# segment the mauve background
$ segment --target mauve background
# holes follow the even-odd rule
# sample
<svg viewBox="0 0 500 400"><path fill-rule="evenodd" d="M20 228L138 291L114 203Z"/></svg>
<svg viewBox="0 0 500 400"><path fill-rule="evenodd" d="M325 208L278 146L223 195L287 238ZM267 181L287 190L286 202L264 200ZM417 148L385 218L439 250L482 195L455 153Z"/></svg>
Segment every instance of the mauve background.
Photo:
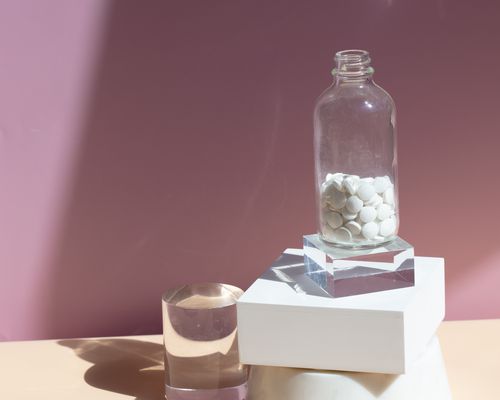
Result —
<svg viewBox="0 0 500 400"><path fill-rule="evenodd" d="M313 100L330 84L333 53L340 49L359 48L370 50L376 71L375 80L391 93L398 107L402 236L414 243L419 255L444 256L447 261L447 319L500 318L500 249L498 240L500 147L500 1L198 1L2 0L0 4L0 337L4 340L161 332L160 295L166 288L192 281L224 281L246 288L285 247L299 246L302 234L314 231L312 115Z"/></svg>

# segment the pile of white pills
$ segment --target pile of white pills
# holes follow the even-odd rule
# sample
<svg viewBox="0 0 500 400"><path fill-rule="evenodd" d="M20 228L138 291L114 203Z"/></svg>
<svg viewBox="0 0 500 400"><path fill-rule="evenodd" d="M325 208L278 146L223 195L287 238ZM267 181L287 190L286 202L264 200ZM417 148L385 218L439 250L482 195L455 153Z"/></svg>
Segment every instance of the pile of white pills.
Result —
<svg viewBox="0 0 500 400"><path fill-rule="evenodd" d="M322 234L327 241L342 243L371 242L383 242L396 233L397 226L397 216L395 212L394 186L388 176L359 178L359 176L340 173L327 175L321 189Z"/></svg>

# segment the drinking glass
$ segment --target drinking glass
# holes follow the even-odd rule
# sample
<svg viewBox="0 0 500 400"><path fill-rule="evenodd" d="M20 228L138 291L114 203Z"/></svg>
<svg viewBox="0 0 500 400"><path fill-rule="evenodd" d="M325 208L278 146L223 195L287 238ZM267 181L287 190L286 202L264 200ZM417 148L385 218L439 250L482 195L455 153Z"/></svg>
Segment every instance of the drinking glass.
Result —
<svg viewBox="0 0 500 400"><path fill-rule="evenodd" d="M201 283L178 287L167 291L162 298L165 369L165 396L167 400L245 400L247 396L248 368L239 362L237 335L236 301L243 294L242 290L234 286L218 283Z"/></svg>

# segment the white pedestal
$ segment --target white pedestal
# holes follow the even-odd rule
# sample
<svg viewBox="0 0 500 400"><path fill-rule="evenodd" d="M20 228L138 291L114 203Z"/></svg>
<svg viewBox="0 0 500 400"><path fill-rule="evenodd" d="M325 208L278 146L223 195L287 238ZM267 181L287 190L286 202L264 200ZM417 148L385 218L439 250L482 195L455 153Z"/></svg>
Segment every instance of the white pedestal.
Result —
<svg viewBox="0 0 500 400"><path fill-rule="evenodd" d="M265 274L255 282L238 301L238 334L240 359L244 364L335 370L403 374L424 350L444 317L444 260L440 258L415 257L415 286L391 290L338 298L321 297L297 291L289 281L269 279L270 274ZM302 250L289 249L288 254L302 255Z"/></svg>
<svg viewBox="0 0 500 400"><path fill-rule="evenodd" d="M375 400L450 400L451 396L438 340L435 336L429 344L426 350L414 363L405 375L398 375L328 371L324 371L277 367L253 366L249 382L249 400Z"/></svg>

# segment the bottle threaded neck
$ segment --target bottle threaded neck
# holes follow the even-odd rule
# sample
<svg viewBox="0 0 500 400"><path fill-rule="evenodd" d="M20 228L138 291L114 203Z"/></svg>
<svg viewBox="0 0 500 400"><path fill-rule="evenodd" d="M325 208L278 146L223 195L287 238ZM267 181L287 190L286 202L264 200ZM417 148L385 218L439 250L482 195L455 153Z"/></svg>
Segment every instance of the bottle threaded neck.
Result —
<svg viewBox="0 0 500 400"><path fill-rule="evenodd" d="M336 67L332 71L332 75L345 78L354 78L367 77L372 75L374 71L370 65L371 61L369 53L364 50L344 50L336 53L335 56Z"/></svg>

